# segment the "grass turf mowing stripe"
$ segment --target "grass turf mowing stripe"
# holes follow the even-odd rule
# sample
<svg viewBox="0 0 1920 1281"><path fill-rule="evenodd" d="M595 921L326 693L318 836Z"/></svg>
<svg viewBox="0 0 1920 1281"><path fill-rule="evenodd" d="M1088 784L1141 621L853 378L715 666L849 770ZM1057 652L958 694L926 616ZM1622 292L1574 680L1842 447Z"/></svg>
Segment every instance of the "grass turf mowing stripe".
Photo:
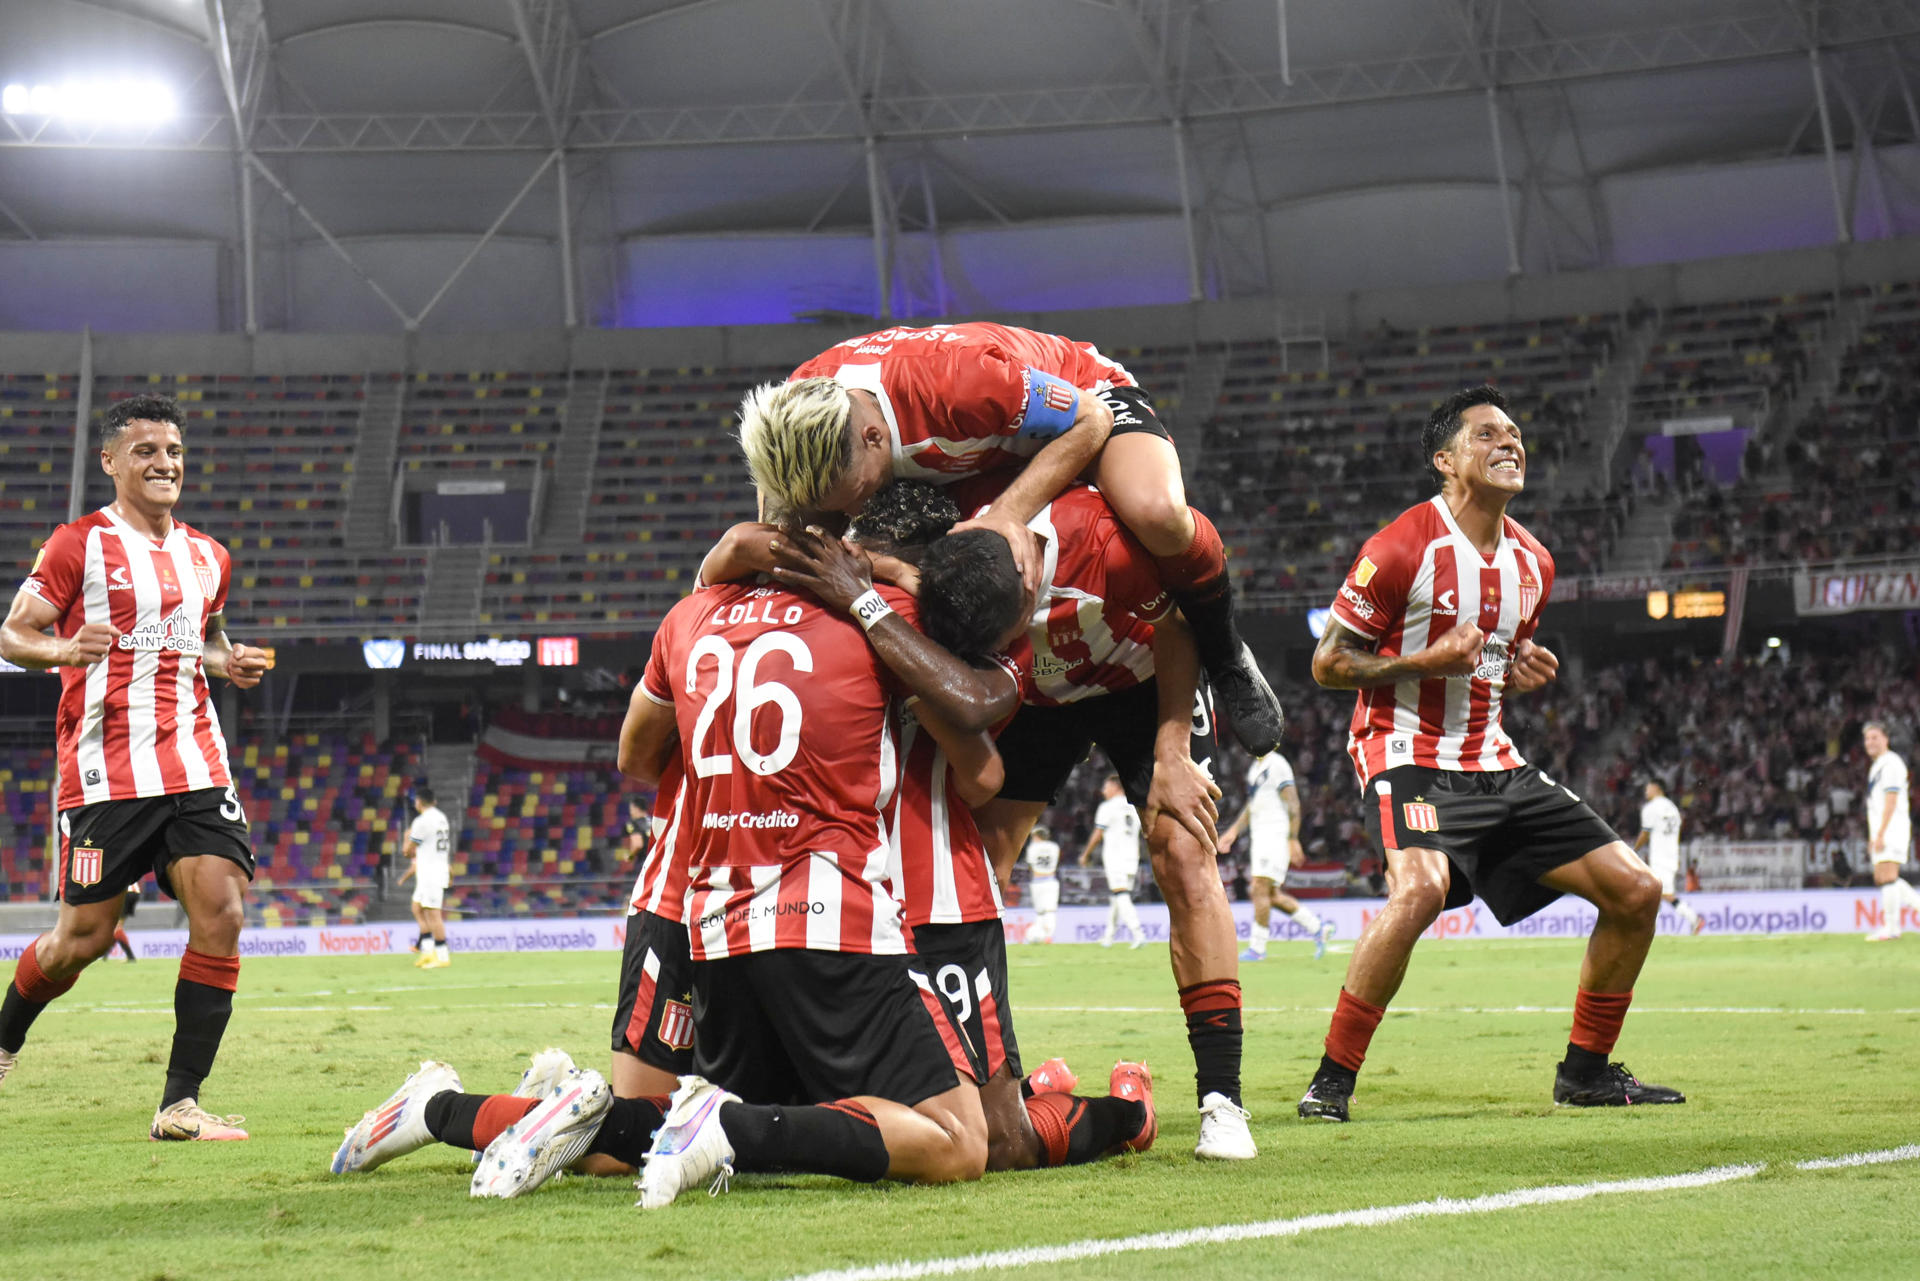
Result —
<svg viewBox="0 0 1920 1281"><path fill-rule="evenodd" d="M915 1262L906 1261L807 1274L793 1281L911 1281L915 1278L957 1275L1073 1261L1126 1253L1175 1250L1194 1246L1284 1237L1343 1227L1375 1227L1416 1219L1490 1213L1529 1206L1572 1202L1603 1195L1696 1188L1750 1178L1765 1168L1764 1163L1721 1166L1684 1174L1569 1185L1552 1185L1463 1199L1441 1198L1415 1203L1318 1214L1285 1219L1153 1233L1114 1239L1093 1239L1053 1246L1039 1246Z"/></svg>

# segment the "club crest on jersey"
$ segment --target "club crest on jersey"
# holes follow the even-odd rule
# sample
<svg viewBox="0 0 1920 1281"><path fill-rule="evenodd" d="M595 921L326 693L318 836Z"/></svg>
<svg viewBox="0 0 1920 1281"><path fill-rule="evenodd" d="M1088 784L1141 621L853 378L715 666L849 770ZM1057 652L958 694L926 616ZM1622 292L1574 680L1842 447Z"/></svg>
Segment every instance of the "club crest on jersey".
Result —
<svg viewBox="0 0 1920 1281"><path fill-rule="evenodd" d="M656 1034L663 1043L675 1051L686 1051L693 1047L694 1025L690 1003L668 1000L662 1003L662 1010L657 1023Z"/></svg>
<svg viewBox="0 0 1920 1281"><path fill-rule="evenodd" d="M195 574L203 596L210 598L215 595L217 587L217 575L215 567L196 559L194 563Z"/></svg>
<svg viewBox="0 0 1920 1281"><path fill-rule="evenodd" d="M1408 831L1421 832L1435 832L1439 830L1437 811L1433 804L1421 802L1410 802L1403 805L1403 825Z"/></svg>
<svg viewBox="0 0 1920 1281"><path fill-rule="evenodd" d="M1520 601L1520 618L1524 620L1533 616L1540 599L1540 584L1530 578L1523 578L1519 585Z"/></svg>
<svg viewBox="0 0 1920 1281"><path fill-rule="evenodd" d="M69 878L77 886L90 887L98 883L102 877L103 851L100 847L86 845L73 847Z"/></svg>

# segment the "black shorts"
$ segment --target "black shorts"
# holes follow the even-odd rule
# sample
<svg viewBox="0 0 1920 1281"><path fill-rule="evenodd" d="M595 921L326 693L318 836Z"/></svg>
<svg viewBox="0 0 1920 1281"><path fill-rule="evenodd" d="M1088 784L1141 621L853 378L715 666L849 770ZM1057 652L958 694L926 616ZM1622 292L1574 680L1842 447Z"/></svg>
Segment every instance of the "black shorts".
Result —
<svg viewBox="0 0 1920 1281"><path fill-rule="evenodd" d="M1553 903L1562 893L1539 884L1540 877L1620 838L1586 803L1530 765L1504 771L1462 772L1408 765L1388 770L1367 784L1364 808L1368 833L1386 849L1429 848L1445 853L1452 867L1446 908L1465 906L1477 892L1502 924L1512 924Z"/></svg>
<svg viewBox="0 0 1920 1281"><path fill-rule="evenodd" d="M912 934L919 961L916 972L927 980L946 1016L947 1027L942 1031L950 1052L961 1051L955 1067L971 1074L977 1084L985 1085L1005 1064L1016 1080L1024 1076L1011 1018L1004 930L999 918L986 921L913 927Z"/></svg>
<svg viewBox="0 0 1920 1281"><path fill-rule="evenodd" d="M1113 415L1114 421L1111 436L1133 433L1154 434L1171 441L1170 433L1158 418L1147 395L1141 388L1129 386L1115 386L1096 393Z"/></svg>
<svg viewBox="0 0 1920 1281"><path fill-rule="evenodd" d="M856 1096L874 1096L911 1106L954 1088L960 1081L935 1021L944 1017L936 1000L917 985L909 973L912 957L781 949L693 963L696 1072L753 1103L786 1105L820 1103Z"/></svg>
<svg viewBox="0 0 1920 1281"><path fill-rule="evenodd" d="M678 1076L693 1072L692 978L687 927L644 910L627 917L618 1002L612 1025L612 1050L633 1054L643 1062Z"/></svg>
<svg viewBox="0 0 1920 1281"><path fill-rule="evenodd" d="M166 796L99 802L61 812L60 870L62 902L77 905L118 899L150 870L162 892L177 899L168 875L172 862L181 857L213 855L236 864L253 880L256 864L250 848L246 816L232 788L211 787Z"/></svg>
<svg viewBox="0 0 1920 1281"><path fill-rule="evenodd" d="M1055 707L1022 706L997 741L1007 780L998 794L1000 799L1053 804L1076 765L1088 757L1091 746L1099 746L1120 778L1129 801L1137 807L1145 805L1152 780L1158 716L1158 684L1151 679L1141 685ZM1190 743L1193 759L1210 773L1218 751L1218 729L1209 694L1203 679L1196 692Z"/></svg>

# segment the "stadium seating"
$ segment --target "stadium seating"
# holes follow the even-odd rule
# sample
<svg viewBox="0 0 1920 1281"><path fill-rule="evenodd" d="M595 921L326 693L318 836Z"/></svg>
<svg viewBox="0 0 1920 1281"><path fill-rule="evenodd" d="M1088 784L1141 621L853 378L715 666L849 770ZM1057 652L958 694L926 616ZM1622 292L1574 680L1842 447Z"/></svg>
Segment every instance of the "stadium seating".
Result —
<svg viewBox="0 0 1920 1281"><path fill-rule="evenodd" d="M620 776L605 768L547 766L533 771L497 765L482 758L477 765L463 831L457 838L447 908L471 916L551 915L623 910L634 872L624 854L625 801Z"/></svg>

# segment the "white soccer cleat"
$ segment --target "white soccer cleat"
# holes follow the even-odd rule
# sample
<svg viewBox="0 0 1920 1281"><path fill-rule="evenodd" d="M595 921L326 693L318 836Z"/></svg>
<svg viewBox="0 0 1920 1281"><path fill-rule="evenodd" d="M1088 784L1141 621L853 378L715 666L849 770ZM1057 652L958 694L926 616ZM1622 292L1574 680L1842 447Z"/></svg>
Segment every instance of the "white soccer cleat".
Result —
<svg viewBox="0 0 1920 1281"><path fill-rule="evenodd" d="M1218 1160L1249 1160L1257 1156L1257 1149L1249 1128L1250 1113L1221 1093L1213 1092L1205 1096L1200 1108L1201 1122L1195 1153L1196 1158Z"/></svg>
<svg viewBox="0 0 1920 1281"><path fill-rule="evenodd" d="M1901 936L1899 932L1891 931L1884 928L1865 935L1865 941L1872 942L1886 942L1897 941Z"/></svg>
<svg viewBox="0 0 1920 1281"><path fill-rule="evenodd" d="M471 1182L470 1194L476 1197L511 1198L530 1192L572 1164L587 1150L603 1123L613 1097L602 1075L591 1069L571 1068L553 1083L537 1105L499 1135L486 1149Z"/></svg>
<svg viewBox="0 0 1920 1281"><path fill-rule="evenodd" d="M646 1157L642 1174L637 1184L643 1195L637 1205L648 1210L668 1207L681 1192L708 1182L710 1196L725 1190L733 1171L734 1150L718 1118L722 1103L738 1101L738 1096L697 1076L682 1076L663 1122Z"/></svg>
<svg viewBox="0 0 1920 1281"><path fill-rule="evenodd" d="M157 1109L150 1127L149 1138L156 1141L234 1141L248 1139L248 1133L240 1127L246 1118L238 1115L219 1116L205 1112L193 1097L187 1097L164 1109Z"/></svg>
<svg viewBox="0 0 1920 1281"><path fill-rule="evenodd" d="M441 1091L462 1089L458 1072L445 1062L426 1060L380 1106L365 1113L358 1123L349 1128L329 1167L333 1174L369 1171L390 1160L412 1152L434 1141L426 1126L424 1113L427 1102Z"/></svg>
<svg viewBox="0 0 1920 1281"><path fill-rule="evenodd" d="M18 1054L0 1050L0 1082L2 1084L17 1062Z"/></svg>
<svg viewBox="0 0 1920 1281"><path fill-rule="evenodd" d="M535 1053L512 1092L511 1097L526 1098L544 1098L554 1085L577 1067L565 1049L552 1047ZM476 1150L472 1155L472 1162L478 1164L482 1154Z"/></svg>

